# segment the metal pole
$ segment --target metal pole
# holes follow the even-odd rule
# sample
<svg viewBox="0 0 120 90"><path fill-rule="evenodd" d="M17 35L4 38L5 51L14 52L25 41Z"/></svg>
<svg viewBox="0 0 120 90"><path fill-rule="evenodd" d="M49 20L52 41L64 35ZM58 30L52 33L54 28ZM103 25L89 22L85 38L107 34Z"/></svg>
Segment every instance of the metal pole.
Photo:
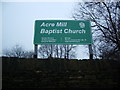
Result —
<svg viewBox="0 0 120 90"><path fill-rule="evenodd" d="M37 58L37 49L38 45L34 45L34 58L38 59Z"/></svg>
<svg viewBox="0 0 120 90"><path fill-rule="evenodd" d="M92 44L87 45L89 46L89 59L93 59L93 55Z"/></svg>
<svg viewBox="0 0 120 90"><path fill-rule="evenodd" d="M53 47L51 43L51 49L50 58L52 58L53 51Z"/></svg>

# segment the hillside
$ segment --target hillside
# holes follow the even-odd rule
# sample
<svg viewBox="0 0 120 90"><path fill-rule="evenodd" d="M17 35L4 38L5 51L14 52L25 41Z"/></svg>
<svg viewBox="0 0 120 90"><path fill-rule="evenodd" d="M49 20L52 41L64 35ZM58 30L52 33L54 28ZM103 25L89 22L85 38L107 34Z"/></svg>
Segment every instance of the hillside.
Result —
<svg viewBox="0 0 120 90"><path fill-rule="evenodd" d="M20 58L22 59L16 58L11 58L3 57L2 60L2 67L3 73L2 71L3 77L2 76L3 85L3 89L10 88L119 88L120 86L119 76L120 76L119 71L120 73L120 62L113 60L74 60L56 59L28 59Z"/></svg>

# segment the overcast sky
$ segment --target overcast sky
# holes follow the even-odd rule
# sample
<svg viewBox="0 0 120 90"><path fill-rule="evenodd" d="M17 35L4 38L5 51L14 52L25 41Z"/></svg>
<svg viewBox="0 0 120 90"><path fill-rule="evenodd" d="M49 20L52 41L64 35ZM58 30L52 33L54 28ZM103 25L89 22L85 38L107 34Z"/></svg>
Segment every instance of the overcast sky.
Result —
<svg viewBox="0 0 120 90"><path fill-rule="evenodd" d="M33 50L33 46L34 30L34 26L35 20L48 19L72 19L72 15L74 10L74 8L76 4L75 2L15 2L17 3L9 2L4 2L1 4L0 2L0 7L1 5L2 7L2 22L0 22L2 26L2 49L9 49L13 47L13 46L17 44L21 45L27 50ZM87 57L85 51L88 49L79 48L77 53L77 58L89 58ZM0 8L1 10L1 7Z"/></svg>

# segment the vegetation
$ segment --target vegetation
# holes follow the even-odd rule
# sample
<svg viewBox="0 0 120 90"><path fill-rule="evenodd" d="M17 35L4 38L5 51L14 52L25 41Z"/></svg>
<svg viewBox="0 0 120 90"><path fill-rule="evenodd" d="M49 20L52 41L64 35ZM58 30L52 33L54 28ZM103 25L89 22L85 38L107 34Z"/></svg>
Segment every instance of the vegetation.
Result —
<svg viewBox="0 0 120 90"><path fill-rule="evenodd" d="M51 56L52 57L56 58L60 58L71 59L76 57L76 55L75 51L76 45L41 45L39 48L38 53L39 51L39 56L42 58L47 58Z"/></svg>
<svg viewBox="0 0 120 90"><path fill-rule="evenodd" d="M18 45L13 46L11 49L8 50L8 49L3 50L3 56L8 57L12 57L25 58L33 58L34 52L32 51L28 51L24 50L22 46Z"/></svg>
<svg viewBox="0 0 120 90"><path fill-rule="evenodd" d="M75 11L73 15L73 18L76 20L89 20L91 21L93 36L94 43L93 47L94 55L95 58L99 58L99 57L103 59L119 59L120 57L120 1L116 2L88 2L78 3L78 4Z"/></svg>
<svg viewBox="0 0 120 90"><path fill-rule="evenodd" d="M40 45L39 49L38 50L38 54L40 58L46 58L50 57L59 58L71 59L76 57L76 55L75 51L76 45ZM15 46L8 50L7 49L3 51L3 56L7 57L11 57L26 58L33 58L34 54L34 52L32 51L28 51L24 50L22 46L18 45L15 45Z"/></svg>
<svg viewBox="0 0 120 90"><path fill-rule="evenodd" d="M120 69L120 62L113 60L80 60L72 59L68 60L62 59L33 59L11 58L7 58L3 57L2 60L3 60L2 64L3 74L2 80L3 84L3 89L18 88L119 88L120 83L119 79L120 73L119 75Z"/></svg>

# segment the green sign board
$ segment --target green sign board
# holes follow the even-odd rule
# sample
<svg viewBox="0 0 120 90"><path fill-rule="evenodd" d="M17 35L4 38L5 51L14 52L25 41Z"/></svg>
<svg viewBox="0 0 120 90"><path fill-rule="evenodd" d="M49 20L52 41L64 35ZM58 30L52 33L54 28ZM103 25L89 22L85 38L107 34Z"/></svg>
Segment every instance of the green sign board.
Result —
<svg viewBox="0 0 120 90"><path fill-rule="evenodd" d="M75 44L73 45L80 44L90 44L92 43L92 39L91 28L90 21L73 20L36 20L35 23L35 29L34 40L34 44L38 45L39 44Z"/></svg>

